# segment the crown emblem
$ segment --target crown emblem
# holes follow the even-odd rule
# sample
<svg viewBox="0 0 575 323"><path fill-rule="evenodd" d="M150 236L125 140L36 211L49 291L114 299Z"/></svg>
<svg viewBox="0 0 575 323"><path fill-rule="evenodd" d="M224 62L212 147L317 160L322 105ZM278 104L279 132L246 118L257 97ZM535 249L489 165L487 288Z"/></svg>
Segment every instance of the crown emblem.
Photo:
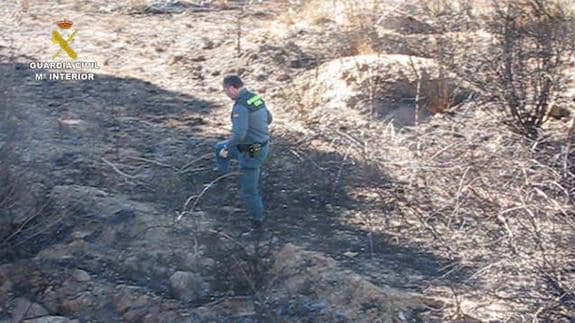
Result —
<svg viewBox="0 0 575 323"><path fill-rule="evenodd" d="M63 20L57 21L56 25L57 24L59 28L64 29L68 29L72 27L73 23L73 22L67 19L65 19Z"/></svg>

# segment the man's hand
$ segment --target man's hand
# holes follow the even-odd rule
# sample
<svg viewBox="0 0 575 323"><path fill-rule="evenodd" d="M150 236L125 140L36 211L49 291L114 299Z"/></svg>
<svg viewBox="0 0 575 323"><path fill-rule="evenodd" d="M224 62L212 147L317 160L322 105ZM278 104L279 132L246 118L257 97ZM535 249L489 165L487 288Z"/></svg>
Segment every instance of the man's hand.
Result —
<svg viewBox="0 0 575 323"><path fill-rule="evenodd" d="M226 157L227 159L228 154L228 150L225 148L224 148L220 150L219 155L220 157L225 159Z"/></svg>

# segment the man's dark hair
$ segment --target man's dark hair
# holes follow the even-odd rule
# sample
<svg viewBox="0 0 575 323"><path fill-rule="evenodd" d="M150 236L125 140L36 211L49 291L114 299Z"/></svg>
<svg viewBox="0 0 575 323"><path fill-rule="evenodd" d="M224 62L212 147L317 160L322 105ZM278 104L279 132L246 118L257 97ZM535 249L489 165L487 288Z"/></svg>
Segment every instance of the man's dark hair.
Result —
<svg viewBox="0 0 575 323"><path fill-rule="evenodd" d="M233 86L236 88L239 88L243 86L244 85L242 81L239 76L235 75L229 75L224 78L223 83L224 87Z"/></svg>

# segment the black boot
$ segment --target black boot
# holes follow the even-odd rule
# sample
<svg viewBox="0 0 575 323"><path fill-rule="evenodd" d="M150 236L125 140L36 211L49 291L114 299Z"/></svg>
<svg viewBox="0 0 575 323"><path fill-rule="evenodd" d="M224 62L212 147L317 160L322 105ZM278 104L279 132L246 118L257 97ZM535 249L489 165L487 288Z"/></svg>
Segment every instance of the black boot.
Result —
<svg viewBox="0 0 575 323"><path fill-rule="evenodd" d="M263 220L251 220L252 228L254 230L258 232L259 232L263 231L264 225Z"/></svg>
<svg viewBox="0 0 575 323"><path fill-rule="evenodd" d="M264 230L263 220L253 220L252 218L250 228L246 231L242 233L242 237L247 238L253 239L258 237L259 235L260 237Z"/></svg>

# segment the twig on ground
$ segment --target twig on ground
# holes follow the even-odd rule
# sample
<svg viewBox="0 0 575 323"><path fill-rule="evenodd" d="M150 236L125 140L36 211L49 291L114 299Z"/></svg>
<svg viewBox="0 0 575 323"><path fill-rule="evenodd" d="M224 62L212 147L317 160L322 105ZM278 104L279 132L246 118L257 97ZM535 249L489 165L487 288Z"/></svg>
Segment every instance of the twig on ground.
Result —
<svg viewBox="0 0 575 323"><path fill-rule="evenodd" d="M180 171L179 174L193 173L196 172L204 171L209 169L209 167L197 167L199 168L186 169L188 170Z"/></svg>
<svg viewBox="0 0 575 323"><path fill-rule="evenodd" d="M232 242L238 246L244 249L245 249L245 247L242 243L223 232L214 230L213 229L209 229L208 232L210 232L220 236Z"/></svg>
<svg viewBox="0 0 575 323"><path fill-rule="evenodd" d="M188 168L197 162L205 159L210 158L213 156L213 153L207 153L193 160L187 164L180 168L179 173L181 173L183 172Z"/></svg>
<svg viewBox="0 0 575 323"><path fill-rule="evenodd" d="M37 217L42 214L48 205L48 203L45 203L42 207L33 214L27 218L26 219L14 232L0 242L0 245L5 244L13 238L22 232L22 231L28 224L31 221Z"/></svg>
<svg viewBox="0 0 575 323"><path fill-rule="evenodd" d="M235 172L231 172L220 176L205 186L203 190L202 190L198 196L194 195L189 197L186 201L183 207L183 211L178 216L176 221L180 221L181 219L185 214L193 212L193 211L197 205L201 197L206 193L209 188L222 179L240 174L241 173L237 171ZM195 200L192 206L187 210L189 204L194 198Z"/></svg>
<svg viewBox="0 0 575 323"><path fill-rule="evenodd" d="M447 226L450 227L451 223L458 212L461 204L460 201L461 195L463 191L463 186L465 178L471 167L467 167L464 172L461 178L455 198L455 206L449 219L448 224Z"/></svg>
<svg viewBox="0 0 575 323"><path fill-rule="evenodd" d="M116 166L113 163L102 157L101 160L108 165L117 173L120 175L130 179L139 179L143 176L137 175L131 175L126 173L122 171Z"/></svg>
<svg viewBox="0 0 575 323"><path fill-rule="evenodd" d="M163 167L175 169L179 169L178 168L172 165L170 165L154 160L144 158L140 157L129 156L126 158L139 161L143 161L148 163Z"/></svg>
<svg viewBox="0 0 575 323"><path fill-rule="evenodd" d="M321 166L314 160L309 156L306 156L307 158L312 164L314 166L320 170L323 171L327 170L327 168ZM297 157L300 161L304 161L304 158L296 151L292 149L290 149L290 152Z"/></svg>
<svg viewBox="0 0 575 323"><path fill-rule="evenodd" d="M290 152L294 155L301 161L305 160L303 159L305 158L301 157L301 155L292 149L290 149Z"/></svg>
<svg viewBox="0 0 575 323"><path fill-rule="evenodd" d="M352 147L354 147L350 145L346 151L344 155L343 159L341 163L335 180L332 189L332 191L335 191L343 170L343 168L351 150Z"/></svg>

